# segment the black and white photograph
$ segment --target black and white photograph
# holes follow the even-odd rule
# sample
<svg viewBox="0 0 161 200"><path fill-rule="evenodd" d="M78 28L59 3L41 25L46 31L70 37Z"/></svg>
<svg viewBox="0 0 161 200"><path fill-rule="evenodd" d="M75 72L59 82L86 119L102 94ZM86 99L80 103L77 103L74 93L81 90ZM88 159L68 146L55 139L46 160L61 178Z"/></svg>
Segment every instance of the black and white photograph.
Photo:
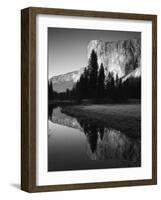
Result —
<svg viewBox="0 0 161 200"><path fill-rule="evenodd" d="M61 28L48 28L48 171L56 171L94 169L120 168L135 167L141 167L141 36L140 32L115 31Z"/></svg>

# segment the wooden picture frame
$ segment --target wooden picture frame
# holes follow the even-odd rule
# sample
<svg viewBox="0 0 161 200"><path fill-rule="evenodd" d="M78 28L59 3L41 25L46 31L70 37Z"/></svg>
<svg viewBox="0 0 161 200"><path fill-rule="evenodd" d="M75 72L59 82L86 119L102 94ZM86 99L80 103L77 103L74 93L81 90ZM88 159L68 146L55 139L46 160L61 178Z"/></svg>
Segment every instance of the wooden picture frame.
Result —
<svg viewBox="0 0 161 200"><path fill-rule="evenodd" d="M124 13L100 12L94 11L70 10L49 8L42 8L30 7L22 10L21 13L21 189L28 192L39 192L52 191L67 190L88 189L101 188L118 187L129 186L148 185L152 185L157 184L157 15L138 14ZM132 20L141 21L148 21L152 23L152 168L152 176L150 179L130 180L126 180L116 181L84 183L68 184L46 185L37 186L36 181L36 173L37 175L36 166L36 141L37 139L36 132L36 71L36 19L37 15L47 15L49 16L54 15L66 17L66 16L81 17L99 18L104 20L109 18L116 19Z"/></svg>

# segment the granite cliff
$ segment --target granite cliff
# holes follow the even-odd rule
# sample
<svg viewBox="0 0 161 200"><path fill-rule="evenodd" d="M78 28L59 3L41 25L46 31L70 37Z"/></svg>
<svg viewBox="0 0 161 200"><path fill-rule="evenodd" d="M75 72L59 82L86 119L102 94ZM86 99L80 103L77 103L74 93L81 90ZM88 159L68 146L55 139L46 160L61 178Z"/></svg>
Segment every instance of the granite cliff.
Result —
<svg viewBox="0 0 161 200"><path fill-rule="evenodd" d="M98 61L99 67L102 62L106 72L107 74L109 71L114 73L114 75L118 74L119 78L127 75L137 68L140 68L141 64L141 40L136 38L134 39L127 40L108 42L109 41L94 40L90 41L87 48L88 55L87 55L89 59L92 50L94 49L97 54L98 58Z"/></svg>

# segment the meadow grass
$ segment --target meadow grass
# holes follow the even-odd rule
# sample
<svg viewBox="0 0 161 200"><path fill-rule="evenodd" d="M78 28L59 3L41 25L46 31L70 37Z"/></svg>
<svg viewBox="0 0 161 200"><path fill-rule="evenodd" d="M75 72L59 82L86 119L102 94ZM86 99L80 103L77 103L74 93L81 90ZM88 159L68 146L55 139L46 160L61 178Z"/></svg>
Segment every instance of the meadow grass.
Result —
<svg viewBox="0 0 161 200"><path fill-rule="evenodd" d="M84 120L88 122L89 123L96 123L99 125L118 130L122 132L131 137L141 137L141 104L105 104L101 105L94 104L90 105L80 105L64 106L61 111L80 120Z"/></svg>

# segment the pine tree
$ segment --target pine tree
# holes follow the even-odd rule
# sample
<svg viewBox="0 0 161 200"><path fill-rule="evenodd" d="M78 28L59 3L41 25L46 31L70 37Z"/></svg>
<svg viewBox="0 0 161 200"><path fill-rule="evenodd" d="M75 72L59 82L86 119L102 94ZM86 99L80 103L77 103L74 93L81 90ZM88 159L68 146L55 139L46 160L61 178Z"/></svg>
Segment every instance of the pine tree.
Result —
<svg viewBox="0 0 161 200"><path fill-rule="evenodd" d="M118 72L116 75L116 81L115 79L116 87L118 87L119 83L119 81Z"/></svg>
<svg viewBox="0 0 161 200"><path fill-rule="evenodd" d="M88 98L88 71L86 67L85 66L84 75L84 98Z"/></svg>
<svg viewBox="0 0 161 200"><path fill-rule="evenodd" d="M92 98L96 98L97 94L97 78L98 68L97 55L95 51L93 50L92 50L89 61L88 72L89 70L89 86L88 84L90 96Z"/></svg>
<svg viewBox="0 0 161 200"><path fill-rule="evenodd" d="M48 81L48 98L49 100L53 99L53 93L52 82L50 81Z"/></svg>
<svg viewBox="0 0 161 200"><path fill-rule="evenodd" d="M97 98L103 98L104 97L105 83L105 76L103 64L101 62L101 64L98 74L97 89Z"/></svg>

